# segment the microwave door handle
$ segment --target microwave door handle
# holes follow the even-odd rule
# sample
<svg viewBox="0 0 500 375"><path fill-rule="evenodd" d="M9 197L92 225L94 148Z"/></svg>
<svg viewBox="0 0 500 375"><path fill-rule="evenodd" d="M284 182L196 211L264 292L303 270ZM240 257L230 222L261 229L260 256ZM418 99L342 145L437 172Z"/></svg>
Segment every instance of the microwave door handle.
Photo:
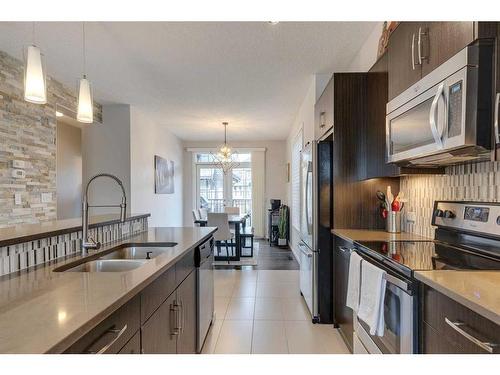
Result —
<svg viewBox="0 0 500 375"><path fill-rule="evenodd" d="M498 93L496 94L495 103L494 122L495 139L497 144L500 143L499 123L499 115L500 97L500 93Z"/></svg>
<svg viewBox="0 0 500 375"><path fill-rule="evenodd" d="M433 100L430 111L430 119L429 119L431 131L436 144L438 148L443 148L442 135L440 135L436 121L437 117L438 104L440 99L444 92L444 83L441 83L438 88L437 92ZM442 134L444 131L444 127L441 132Z"/></svg>

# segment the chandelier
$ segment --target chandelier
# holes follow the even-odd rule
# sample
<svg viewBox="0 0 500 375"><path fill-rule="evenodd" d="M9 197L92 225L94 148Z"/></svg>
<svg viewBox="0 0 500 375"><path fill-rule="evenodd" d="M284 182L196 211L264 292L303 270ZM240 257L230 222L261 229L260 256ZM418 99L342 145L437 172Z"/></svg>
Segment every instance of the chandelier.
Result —
<svg viewBox="0 0 500 375"><path fill-rule="evenodd" d="M214 159L216 164L222 169L224 174L226 174L232 169L240 165L235 159L237 154L236 150L233 152L231 148L227 143L227 130L228 122L223 122L222 124L224 127L224 144L220 147L216 153L210 153Z"/></svg>

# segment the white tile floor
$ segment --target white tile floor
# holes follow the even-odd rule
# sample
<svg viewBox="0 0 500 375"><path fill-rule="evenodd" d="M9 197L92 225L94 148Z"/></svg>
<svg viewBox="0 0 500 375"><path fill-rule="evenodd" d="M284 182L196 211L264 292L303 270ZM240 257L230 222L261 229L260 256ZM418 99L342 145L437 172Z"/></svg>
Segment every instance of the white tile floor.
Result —
<svg viewBox="0 0 500 375"><path fill-rule="evenodd" d="M327 354L349 354L348 350L338 332L332 325L312 324L308 310L299 292L299 271L269 270L215 270L215 300L216 322L212 325L202 352L206 354L213 353L220 354L233 353L248 354L252 353L281 354Z"/></svg>

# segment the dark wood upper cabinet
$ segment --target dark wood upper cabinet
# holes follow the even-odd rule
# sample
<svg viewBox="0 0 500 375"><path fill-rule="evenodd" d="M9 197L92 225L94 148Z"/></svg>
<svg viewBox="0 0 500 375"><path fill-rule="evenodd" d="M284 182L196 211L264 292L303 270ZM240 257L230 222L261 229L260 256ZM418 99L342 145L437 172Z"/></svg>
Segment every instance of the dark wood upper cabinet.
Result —
<svg viewBox="0 0 500 375"><path fill-rule="evenodd" d="M418 32L420 33L422 56L422 77L426 75L460 51L466 46L473 42L475 38L474 33L474 22L425 22L418 25ZM418 50L418 46L415 48Z"/></svg>
<svg viewBox="0 0 500 375"><path fill-rule="evenodd" d="M334 121L334 80L333 75L325 88L322 94L318 100L315 105L314 139L318 140L333 127Z"/></svg>
<svg viewBox="0 0 500 375"><path fill-rule="evenodd" d="M389 91L389 101L418 81L421 77L421 71L420 66L416 65L418 57L415 53L417 52L418 34L419 23L415 22L402 22L394 31L391 35L388 46Z"/></svg>
<svg viewBox="0 0 500 375"><path fill-rule="evenodd" d="M498 26L492 22L469 22L401 22L391 35L388 44L389 95L389 101L421 79L475 40L481 38L495 38Z"/></svg>

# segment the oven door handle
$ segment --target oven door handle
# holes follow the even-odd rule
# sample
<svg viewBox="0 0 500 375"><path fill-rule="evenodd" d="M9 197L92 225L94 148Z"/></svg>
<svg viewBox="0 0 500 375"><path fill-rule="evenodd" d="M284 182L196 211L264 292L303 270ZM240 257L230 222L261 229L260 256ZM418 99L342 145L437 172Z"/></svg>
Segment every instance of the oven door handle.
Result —
<svg viewBox="0 0 500 375"><path fill-rule="evenodd" d="M499 115L500 97L500 93L497 93L496 95L495 102L494 121L495 139L497 144L500 143L499 123Z"/></svg>
<svg viewBox="0 0 500 375"><path fill-rule="evenodd" d="M390 274L386 271L385 278L386 282L391 284L400 289L407 294L412 295L413 295L413 290L410 284L403 280ZM362 257L363 261L371 262L364 257L363 257L357 249L350 249L351 251L349 252L356 252ZM383 262L383 258L380 258L379 261ZM382 267L380 267L381 266L376 264L374 265L380 268ZM381 268L383 269L385 268L383 267Z"/></svg>
<svg viewBox="0 0 500 375"><path fill-rule="evenodd" d="M443 148L442 135L444 131L444 125L441 131L441 135L438 129L437 120L437 113L439 101L442 96L444 96L444 81L439 86L435 96L432 103L430 111L430 116L429 121L431 130L434 140L436 144L439 149Z"/></svg>

